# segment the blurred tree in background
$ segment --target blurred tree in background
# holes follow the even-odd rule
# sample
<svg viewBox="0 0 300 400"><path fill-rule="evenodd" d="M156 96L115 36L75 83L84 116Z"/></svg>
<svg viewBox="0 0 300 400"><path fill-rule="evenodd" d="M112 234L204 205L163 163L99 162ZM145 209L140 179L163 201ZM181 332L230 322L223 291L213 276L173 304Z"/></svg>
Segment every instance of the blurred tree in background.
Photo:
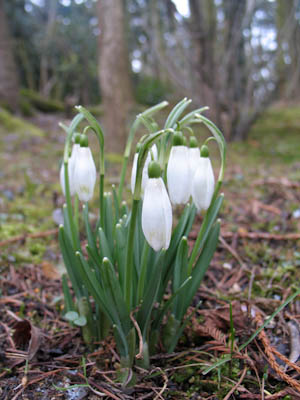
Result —
<svg viewBox="0 0 300 400"><path fill-rule="evenodd" d="M22 96L36 104L40 98L54 99L51 110L61 110L80 102L86 105L101 103L101 94L107 122L111 108L119 109L120 105L125 103L123 115L128 112L134 94L137 101L144 104L153 104L165 98L175 101L183 95L191 97L197 105L209 105L211 117L221 125L228 139L242 139L246 137L251 125L268 105L275 101L300 101L300 0L75 0L1 0L0 51L8 55L0 57L0 89L9 83L10 88L0 92L0 102L16 106L7 99L16 98L18 78L22 87ZM112 135L123 134L120 129L106 122ZM12 45L17 63L18 75L14 73L13 60L11 55ZM9 79L5 78L4 70L10 73Z"/></svg>
<svg viewBox="0 0 300 400"><path fill-rule="evenodd" d="M0 0L0 104L12 109L16 109L18 106L19 92L18 75L13 53L13 48L12 39L9 31L8 22L7 24L8 19L4 9L4 0Z"/></svg>

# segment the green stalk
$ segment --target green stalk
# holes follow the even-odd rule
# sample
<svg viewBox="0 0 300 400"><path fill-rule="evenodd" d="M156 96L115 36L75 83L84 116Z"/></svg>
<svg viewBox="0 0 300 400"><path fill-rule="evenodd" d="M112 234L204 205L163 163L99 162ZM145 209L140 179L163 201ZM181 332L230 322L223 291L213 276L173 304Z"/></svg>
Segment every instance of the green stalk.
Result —
<svg viewBox="0 0 300 400"><path fill-rule="evenodd" d="M127 247L126 254L125 277L125 300L129 311L130 311L132 298L132 291L133 269L133 258L134 236L136 224L136 220L139 202L137 199L133 199L130 223L128 237Z"/></svg>
<svg viewBox="0 0 300 400"><path fill-rule="evenodd" d="M75 226L77 230L78 233L79 231L79 199L77 194L75 194L74 203L74 214Z"/></svg>
<svg viewBox="0 0 300 400"><path fill-rule="evenodd" d="M149 250L150 247L146 240L144 243L144 245L142 254L142 258L140 274L138 284L137 294L138 292L137 299L137 304L140 304L141 301L143 296L145 281L147 269L147 265Z"/></svg>
<svg viewBox="0 0 300 400"><path fill-rule="evenodd" d="M138 127L141 122L142 118L151 116L160 110L168 105L168 101L164 101L144 111L142 114L138 115L136 119L131 127L127 141L125 150L124 152L122 169L120 178L120 182L118 191L118 195L119 203L121 203L123 193L123 189L125 180L126 173L129 157L130 157L131 149L134 137Z"/></svg>
<svg viewBox="0 0 300 400"><path fill-rule="evenodd" d="M104 170L103 171L100 175L99 193L99 197L100 217L100 225L103 229L104 227ZM102 158L103 160L103 157Z"/></svg>

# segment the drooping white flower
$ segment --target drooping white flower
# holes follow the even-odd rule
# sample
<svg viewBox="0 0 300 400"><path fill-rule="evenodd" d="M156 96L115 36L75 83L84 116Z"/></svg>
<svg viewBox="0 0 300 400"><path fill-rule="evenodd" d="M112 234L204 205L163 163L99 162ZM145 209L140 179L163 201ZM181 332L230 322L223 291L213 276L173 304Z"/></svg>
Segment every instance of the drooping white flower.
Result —
<svg viewBox="0 0 300 400"><path fill-rule="evenodd" d="M96 180L96 169L95 165L90 148L80 146L77 151L73 177L75 190L80 200L85 202L90 200L93 196L94 188Z"/></svg>
<svg viewBox="0 0 300 400"><path fill-rule="evenodd" d="M192 197L198 211L205 210L209 208L214 191L215 181L214 175L211 163L209 157L200 157L198 164L198 167L192 181L191 190Z"/></svg>
<svg viewBox="0 0 300 400"><path fill-rule="evenodd" d="M145 162L142 174L142 182L141 193L142 197L143 197L146 184L149 178L148 177L148 167L151 160L152 154L155 160L159 159L158 158L158 150L156 144L154 144L148 154ZM131 177L131 190L132 194L134 193L136 178L137 169L138 153L135 153L134 157L133 162Z"/></svg>
<svg viewBox="0 0 300 400"><path fill-rule="evenodd" d="M75 143L73 146L71 155L68 160L68 173L70 192L71 197L75 194L74 179L74 168L75 168L77 152L79 148L79 144ZM60 182L62 189L64 196L65 194L65 174L64 163L62 163L60 171Z"/></svg>
<svg viewBox="0 0 300 400"><path fill-rule="evenodd" d="M200 158L200 150L198 147L188 148L189 165L191 177L193 177L197 169Z"/></svg>
<svg viewBox="0 0 300 400"><path fill-rule="evenodd" d="M172 147L168 163L167 172L167 180L168 190L171 202L175 205L178 204L184 204L188 202L190 195L190 183L191 181L189 163L189 156L188 147L181 145L177 145Z"/></svg>
<svg viewBox="0 0 300 400"><path fill-rule="evenodd" d="M142 229L146 239L149 244L156 252L163 248L167 249L170 243L172 227L172 207L163 180L160 178L149 178L146 185L144 195L142 210Z"/></svg>

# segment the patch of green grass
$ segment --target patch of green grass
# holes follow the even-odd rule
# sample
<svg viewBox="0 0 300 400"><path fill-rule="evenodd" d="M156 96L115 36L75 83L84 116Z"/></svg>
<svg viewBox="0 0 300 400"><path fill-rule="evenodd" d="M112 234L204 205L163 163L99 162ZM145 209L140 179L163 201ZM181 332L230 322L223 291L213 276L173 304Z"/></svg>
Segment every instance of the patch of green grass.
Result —
<svg viewBox="0 0 300 400"><path fill-rule="evenodd" d="M42 130L21 118L14 116L10 113L2 108L0 108L0 126L5 133L9 133L13 132L17 133L21 135L34 136L42 137L46 134Z"/></svg>

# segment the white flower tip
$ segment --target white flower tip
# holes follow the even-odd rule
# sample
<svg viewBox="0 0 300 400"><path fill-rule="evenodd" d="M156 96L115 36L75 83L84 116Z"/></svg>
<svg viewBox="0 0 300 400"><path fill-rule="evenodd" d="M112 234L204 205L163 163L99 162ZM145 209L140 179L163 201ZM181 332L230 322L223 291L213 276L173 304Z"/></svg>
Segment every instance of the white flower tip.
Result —
<svg viewBox="0 0 300 400"><path fill-rule="evenodd" d="M63 205L64 210L65 209L67 208L67 204L65 202Z"/></svg>
<svg viewBox="0 0 300 400"><path fill-rule="evenodd" d="M83 107L80 105L76 105L75 108L77 110L79 110Z"/></svg>
<svg viewBox="0 0 300 400"><path fill-rule="evenodd" d="M103 257L103 260L101 261L105 262L109 262L109 259L107 257Z"/></svg>
<svg viewBox="0 0 300 400"><path fill-rule="evenodd" d="M59 230L60 230L64 229L64 225L62 224L59 225Z"/></svg>
<svg viewBox="0 0 300 400"><path fill-rule="evenodd" d="M80 252L78 251L75 252L76 256L80 256Z"/></svg>
<svg viewBox="0 0 300 400"><path fill-rule="evenodd" d="M116 229L120 229L121 228L121 224L119 223L116 224Z"/></svg>

